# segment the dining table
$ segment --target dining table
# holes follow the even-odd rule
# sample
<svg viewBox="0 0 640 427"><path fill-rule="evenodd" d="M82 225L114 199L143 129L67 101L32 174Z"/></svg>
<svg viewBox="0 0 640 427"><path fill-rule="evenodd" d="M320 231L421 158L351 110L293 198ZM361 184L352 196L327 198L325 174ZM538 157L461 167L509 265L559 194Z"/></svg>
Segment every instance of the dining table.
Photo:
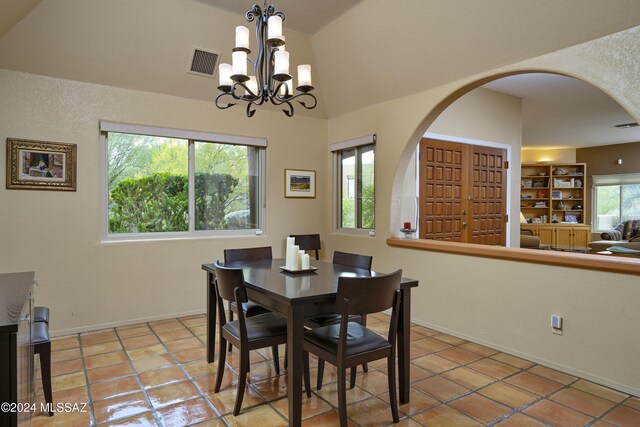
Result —
<svg viewBox="0 0 640 427"><path fill-rule="evenodd" d="M288 361L287 374L289 426L300 426L302 420L304 319L335 312L338 281L340 277L369 277L381 274L374 271L345 266L322 261L314 261L311 267L312 271L293 273L284 271L285 259L266 259L225 263L226 267L242 268L248 298L270 310L287 316L287 350ZM409 403L410 385L410 341L411 289L418 286L418 280L403 277L400 286L401 296L397 334L397 345L399 398L401 403ZM201 265L207 275L207 363L213 363L215 355L215 335L217 308L216 300L214 263Z"/></svg>

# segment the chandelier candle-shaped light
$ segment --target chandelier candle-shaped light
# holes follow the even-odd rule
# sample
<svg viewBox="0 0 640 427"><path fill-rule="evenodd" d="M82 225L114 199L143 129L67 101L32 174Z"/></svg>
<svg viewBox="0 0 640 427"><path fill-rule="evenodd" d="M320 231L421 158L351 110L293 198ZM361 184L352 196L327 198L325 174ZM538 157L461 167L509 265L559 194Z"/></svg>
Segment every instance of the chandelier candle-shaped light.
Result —
<svg viewBox="0 0 640 427"><path fill-rule="evenodd" d="M298 65L297 70L298 85L294 94L292 78L290 74L290 54L285 48L285 38L282 32L283 12L276 12L273 5L267 5L265 1L263 10L257 4L245 14L248 22L256 21L256 34L258 49L255 61L250 60L249 29L243 26L236 27L235 40L235 47L232 51L232 64L223 63L219 64L219 88L221 92L214 102L219 109L226 109L236 105L236 102L220 103L223 97L231 97L235 100L247 102L246 116L252 117L256 111L255 107L270 102L275 105L284 107L283 112L290 118L295 112L291 101L295 100L306 109L314 109L317 105L317 98L310 93L313 89L311 77L311 65ZM248 63L252 63L253 75L248 74ZM313 103L305 103L301 97L308 97Z"/></svg>

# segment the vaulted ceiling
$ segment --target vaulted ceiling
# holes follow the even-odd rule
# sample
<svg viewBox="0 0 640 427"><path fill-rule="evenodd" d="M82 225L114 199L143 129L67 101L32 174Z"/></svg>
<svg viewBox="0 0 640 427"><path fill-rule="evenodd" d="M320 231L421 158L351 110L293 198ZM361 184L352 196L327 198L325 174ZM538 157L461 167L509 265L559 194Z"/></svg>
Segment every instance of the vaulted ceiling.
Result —
<svg viewBox="0 0 640 427"><path fill-rule="evenodd" d="M640 24L639 0L482 0L350 0L273 0L275 7L286 14L285 31L292 64L309 63L314 67L314 84L321 106L309 114L321 117L333 117L352 110L431 88L444 83L606 35ZM229 63L235 25L247 25L243 12L251 8L253 0L3 0L0 23L0 68L211 101L217 93L217 80L186 73L195 47L221 52L223 61Z"/></svg>

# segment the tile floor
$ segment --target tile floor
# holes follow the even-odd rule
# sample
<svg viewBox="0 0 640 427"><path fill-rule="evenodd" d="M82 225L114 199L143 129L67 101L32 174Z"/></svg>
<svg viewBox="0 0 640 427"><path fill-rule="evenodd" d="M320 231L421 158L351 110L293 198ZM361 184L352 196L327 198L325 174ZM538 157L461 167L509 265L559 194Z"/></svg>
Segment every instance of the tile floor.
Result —
<svg viewBox="0 0 640 427"><path fill-rule="evenodd" d="M270 351L252 352L250 378L240 416L231 415L235 396L238 362L236 349L228 358L222 391L213 395L216 365L205 362L206 316L201 315L134 325L58 338L52 344L54 403L87 403L85 412L58 412L52 417L41 414L33 419L32 426L185 426L189 425L218 426L282 426L287 425L286 374L276 375L270 360ZM423 327L413 325L411 331L411 403L400 406L401 426L640 426L640 399L536 364L492 349ZM392 422L389 408L385 360L370 364L369 373L359 371L356 388L348 391L348 413L353 426L383 426ZM338 425L335 373L327 365L324 387L303 401L304 426ZM368 326L382 333L389 316L377 314L369 318ZM43 400L40 381L37 404Z"/></svg>

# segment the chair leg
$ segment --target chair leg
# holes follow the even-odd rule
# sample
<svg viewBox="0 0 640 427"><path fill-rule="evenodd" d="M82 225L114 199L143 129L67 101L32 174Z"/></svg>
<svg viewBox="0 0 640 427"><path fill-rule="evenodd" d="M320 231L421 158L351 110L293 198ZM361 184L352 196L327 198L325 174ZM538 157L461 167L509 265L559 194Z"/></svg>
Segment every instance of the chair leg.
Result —
<svg viewBox="0 0 640 427"><path fill-rule="evenodd" d="M338 401L339 411L340 427L347 427L347 413L346 390L346 370L340 366L338 369Z"/></svg>
<svg viewBox="0 0 640 427"><path fill-rule="evenodd" d="M356 368L355 366L350 369L350 389L352 389L355 387L356 377Z"/></svg>
<svg viewBox="0 0 640 427"><path fill-rule="evenodd" d="M220 392L220 389L223 377L226 359L227 341L220 335L219 343L218 366L216 376L216 380L214 388L214 393Z"/></svg>
<svg viewBox="0 0 640 427"><path fill-rule="evenodd" d="M239 415L241 408L245 390L247 375L249 371L249 356L248 352L244 352L240 350L241 355L240 360L240 369L238 381L238 385L236 399L233 414L235 416Z"/></svg>
<svg viewBox="0 0 640 427"><path fill-rule="evenodd" d="M318 363L317 382L317 390L319 390L322 388L324 369L325 365L325 361L319 358L318 359Z"/></svg>
<svg viewBox="0 0 640 427"><path fill-rule="evenodd" d="M303 375L305 390L306 388L306 393L307 397L311 397L310 377L309 362L309 352L305 351L303 355Z"/></svg>
<svg viewBox="0 0 640 427"><path fill-rule="evenodd" d="M288 368L288 353L286 345L285 346L285 350L284 365L284 369L287 370Z"/></svg>
<svg viewBox="0 0 640 427"><path fill-rule="evenodd" d="M276 374L280 374L279 359L278 347L279 346L276 345L272 346L272 354L275 367L275 370Z"/></svg>
<svg viewBox="0 0 640 427"><path fill-rule="evenodd" d="M229 308L228 312L228 316L229 318L228 322L230 322L234 320L234 315L233 311ZM228 346L228 352L231 353L233 347L231 343L229 343Z"/></svg>
<svg viewBox="0 0 640 427"><path fill-rule="evenodd" d="M366 315L362 315L362 326L366 327L367 321L367 317ZM364 373L368 372L368 365L367 363L363 363L362 365Z"/></svg>
<svg viewBox="0 0 640 427"><path fill-rule="evenodd" d="M394 355L388 356L388 380L389 396L392 414L393 419L394 423L399 423L398 407L396 387L396 374L395 359Z"/></svg>
<svg viewBox="0 0 640 427"><path fill-rule="evenodd" d="M52 396L51 373L51 341L39 344L40 347L38 351L39 356L40 360L41 371L45 400L49 407L49 416L53 416L52 406Z"/></svg>

